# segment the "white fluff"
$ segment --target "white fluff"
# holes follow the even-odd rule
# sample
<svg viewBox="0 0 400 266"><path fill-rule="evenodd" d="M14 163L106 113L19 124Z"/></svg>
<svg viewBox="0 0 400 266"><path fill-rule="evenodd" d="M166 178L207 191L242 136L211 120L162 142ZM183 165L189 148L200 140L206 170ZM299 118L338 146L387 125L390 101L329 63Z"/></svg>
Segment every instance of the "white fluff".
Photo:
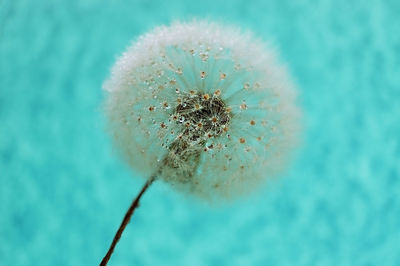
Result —
<svg viewBox="0 0 400 266"><path fill-rule="evenodd" d="M267 179L274 177L284 168L285 162L296 143L296 137L299 130L300 111L296 105L296 95L295 90L284 68L277 64L274 53L266 45L247 33L242 33L237 29L203 21L187 23L176 23L168 27L162 26L140 37L118 60L112 70L111 77L105 82L104 87L108 93L106 109L109 120L109 128L116 146L122 153L131 167L148 178L159 171L160 177L181 191L188 192L210 201L229 199L251 191ZM170 146L184 131L185 123L176 119L176 107L183 97L189 97L193 91L198 94L219 97L225 104L231 118L228 124L223 126L223 134L202 138L192 143L187 150L201 151L199 163L177 161L179 168L163 167L163 161L168 155L171 159ZM191 177L181 174L195 168ZM185 125L194 129L197 125Z"/></svg>

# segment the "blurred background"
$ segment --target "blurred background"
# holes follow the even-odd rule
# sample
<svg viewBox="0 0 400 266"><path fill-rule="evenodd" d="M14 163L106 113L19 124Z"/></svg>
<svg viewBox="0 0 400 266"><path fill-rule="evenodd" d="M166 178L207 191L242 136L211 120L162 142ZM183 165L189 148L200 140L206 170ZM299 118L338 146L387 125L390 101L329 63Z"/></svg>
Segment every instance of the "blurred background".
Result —
<svg viewBox="0 0 400 266"><path fill-rule="evenodd" d="M172 0L168 1L26 0L0 0L0 265L99 265L131 201L143 184L143 180L130 170L113 150L109 136L104 131L105 122L101 108L104 95L101 88L115 59L136 37L158 25L197 17L231 23L252 31L265 40L271 41L279 48L282 61L286 62L300 90L300 102L304 109L304 141L296 159L279 181L248 198L231 205L218 208L207 206L178 194L159 181L144 196L139 208L118 245L109 265L393 265L400 265L400 4L397 0L373 0L369 1L325 0L218 1L212 0L194 1Z"/></svg>

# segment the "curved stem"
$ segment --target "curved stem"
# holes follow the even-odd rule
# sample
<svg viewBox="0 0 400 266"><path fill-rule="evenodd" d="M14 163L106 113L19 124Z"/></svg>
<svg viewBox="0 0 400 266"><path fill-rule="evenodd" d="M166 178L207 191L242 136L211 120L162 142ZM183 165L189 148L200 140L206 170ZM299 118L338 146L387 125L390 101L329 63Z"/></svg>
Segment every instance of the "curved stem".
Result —
<svg viewBox="0 0 400 266"><path fill-rule="evenodd" d="M115 247L119 240L125 228L129 222L131 217L132 216L134 211L139 205L140 198L141 198L144 193L153 182L155 180L155 176L151 176L145 184L139 193L133 201L131 205L126 213L124 218L116 234L115 235L107 253L103 259L100 264L100 266L106 266L113 252Z"/></svg>

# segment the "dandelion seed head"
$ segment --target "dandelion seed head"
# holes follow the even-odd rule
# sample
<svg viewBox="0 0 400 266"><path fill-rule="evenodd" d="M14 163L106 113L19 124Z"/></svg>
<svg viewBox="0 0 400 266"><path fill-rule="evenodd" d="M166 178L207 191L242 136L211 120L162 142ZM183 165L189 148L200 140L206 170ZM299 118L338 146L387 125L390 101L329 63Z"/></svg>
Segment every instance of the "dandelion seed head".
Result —
<svg viewBox="0 0 400 266"><path fill-rule="evenodd" d="M123 155L131 167L145 176L150 176L159 168L159 177L181 191L189 193L210 201L233 198L253 190L268 178L274 177L285 168L286 161L297 141L300 112L296 104L296 93L285 69L276 61L274 52L265 44L248 33L243 33L237 29L203 21L186 23L176 23L169 26L162 26L140 37L117 61L112 70L111 76L103 85L108 94L106 105L109 128L117 148Z"/></svg>

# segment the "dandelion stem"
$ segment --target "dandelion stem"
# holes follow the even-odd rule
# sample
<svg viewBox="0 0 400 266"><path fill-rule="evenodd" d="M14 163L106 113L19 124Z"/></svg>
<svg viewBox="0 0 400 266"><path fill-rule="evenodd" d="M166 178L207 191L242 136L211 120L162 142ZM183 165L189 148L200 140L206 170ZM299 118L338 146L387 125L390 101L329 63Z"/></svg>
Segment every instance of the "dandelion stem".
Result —
<svg viewBox="0 0 400 266"><path fill-rule="evenodd" d="M139 205L140 198L141 198L144 193L148 188L154 181L155 180L155 176L151 176L145 184L139 193L133 201L131 205L126 213L122 222L117 232L118 233L116 233L107 253L103 259L100 264L100 266L106 266L113 252L115 247L119 240L125 228L129 222L131 217L132 216L134 211Z"/></svg>

